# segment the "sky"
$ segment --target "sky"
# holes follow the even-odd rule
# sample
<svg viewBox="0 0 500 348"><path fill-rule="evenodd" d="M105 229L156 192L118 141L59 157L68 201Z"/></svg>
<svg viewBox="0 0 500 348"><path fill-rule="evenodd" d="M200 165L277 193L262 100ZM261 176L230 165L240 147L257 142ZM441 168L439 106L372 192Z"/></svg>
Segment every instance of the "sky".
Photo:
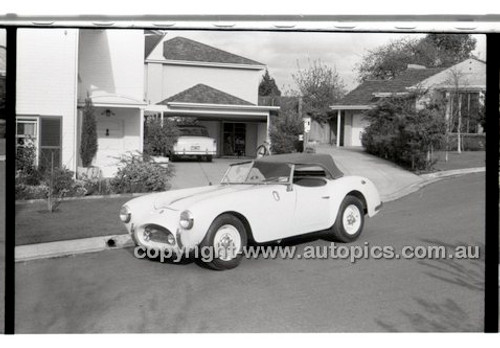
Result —
<svg viewBox="0 0 500 348"><path fill-rule="evenodd" d="M299 66L303 68L307 67L310 61L319 60L335 68L345 84L347 90L353 89L357 84L355 66L368 51L377 47L404 36L423 37L423 34L352 33L322 33L300 32L240 32L218 31L167 31L167 38L183 36L262 63L266 65L271 75L275 79L278 86L282 91L297 87L291 75L297 72ZM475 55L482 59L486 59L486 35L473 35L477 40ZM5 30L0 29L0 45L5 45Z"/></svg>
<svg viewBox="0 0 500 348"><path fill-rule="evenodd" d="M278 87L282 90L296 87L292 74L296 73L299 65L302 68L308 67L310 61L319 60L335 68L339 75L343 79L347 90L351 90L358 84L355 69L356 64L360 62L365 54L370 50L404 36L417 37L423 37L423 34L411 34L361 33L322 33L300 32L249 32L167 31L167 37L183 36L265 64L271 76L276 80ZM473 35L477 40L475 55L482 59L486 59L486 35Z"/></svg>

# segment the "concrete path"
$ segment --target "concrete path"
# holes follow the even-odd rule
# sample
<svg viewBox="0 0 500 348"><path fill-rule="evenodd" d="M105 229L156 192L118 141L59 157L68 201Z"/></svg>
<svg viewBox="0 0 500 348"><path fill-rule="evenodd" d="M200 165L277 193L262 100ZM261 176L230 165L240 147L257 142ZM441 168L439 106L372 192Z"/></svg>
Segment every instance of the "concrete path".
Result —
<svg viewBox="0 0 500 348"><path fill-rule="evenodd" d="M338 148L326 145L321 145L316 148L317 153L327 153L332 155L339 168L347 175L358 175L363 176L373 181L379 191L382 201L387 201L398 195L398 192L403 191L409 187L414 187L424 182L424 179L390 162L366 153L362 148Z"/></svg>

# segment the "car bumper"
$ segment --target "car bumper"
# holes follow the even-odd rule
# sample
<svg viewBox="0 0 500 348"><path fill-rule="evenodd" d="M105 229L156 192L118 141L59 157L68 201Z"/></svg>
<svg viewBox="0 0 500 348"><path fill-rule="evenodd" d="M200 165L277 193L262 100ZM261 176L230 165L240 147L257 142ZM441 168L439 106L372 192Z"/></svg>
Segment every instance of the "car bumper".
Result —
<svg viewBox="0 0 500 348"><path fill-rule="evenodd" d="M177 156L184 156L182 155L188 156L209 155L214 156L216 155L216 151L214 149L213 151L207 150L174 150L173 154Z"/></svg>

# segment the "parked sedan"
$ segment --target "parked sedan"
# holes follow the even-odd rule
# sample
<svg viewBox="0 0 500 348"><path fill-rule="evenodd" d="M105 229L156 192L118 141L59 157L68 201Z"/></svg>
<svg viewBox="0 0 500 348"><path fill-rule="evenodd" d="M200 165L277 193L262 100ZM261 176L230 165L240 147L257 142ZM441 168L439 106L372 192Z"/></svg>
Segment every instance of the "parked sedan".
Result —
<svg viewBox="0 0 500 348"><path fill-rule="evenodd" d="M207 130L204 126L196 125L190 125L188 126L184 125L178 127L180 131L180 135L173 147L173 151L170 155L172 161L182 156L195 157L199 159L203 158L207 161L210 162L217 151L217 145L216 140L210 137Z"/></svg>
<svg viewBox="0 0 500 348"><path fill-rule="evenodd" d="M373 217L382 206L377 189L369 179L358 176L344 176L329 154L290 154L271 156L230 165L219 185L177 190L143 196L127 202L121 209L120 217L137 245L147 248L167 249L176 253L181 253L201 247L209 247L218 251L227 250L231 252L218 252L217 256L208 262L208 266L217 270L234 268L241 262L243 249L249 242L264 243L318 231L327 231L340 242L352 242L362 234L366 216Z"/></svg>

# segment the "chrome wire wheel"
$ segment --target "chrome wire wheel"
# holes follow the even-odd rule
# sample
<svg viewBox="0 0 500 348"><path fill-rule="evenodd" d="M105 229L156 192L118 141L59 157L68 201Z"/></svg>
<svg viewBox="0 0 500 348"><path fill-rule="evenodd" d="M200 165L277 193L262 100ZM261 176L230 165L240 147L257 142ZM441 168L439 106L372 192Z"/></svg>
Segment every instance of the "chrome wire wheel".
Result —
<svg viewBox="0 0 500 348"><path fill-rule="evenodd" d="M236 258L241 249L242 245L242 241L239 230L234 226L229 224L225 224L220 227L216 232L214 237L213 244L214 250L216 257L223 261L229 261Z"/></svg>
<svg viewBox="0 0 500 348"><path fill-rule="evenodd" d="M358 207L354 204L349 204L344 210L342 218L342 222L345 232L350 235L355 235L359 230L361 226L362 222L361 212Z"/></svg>

